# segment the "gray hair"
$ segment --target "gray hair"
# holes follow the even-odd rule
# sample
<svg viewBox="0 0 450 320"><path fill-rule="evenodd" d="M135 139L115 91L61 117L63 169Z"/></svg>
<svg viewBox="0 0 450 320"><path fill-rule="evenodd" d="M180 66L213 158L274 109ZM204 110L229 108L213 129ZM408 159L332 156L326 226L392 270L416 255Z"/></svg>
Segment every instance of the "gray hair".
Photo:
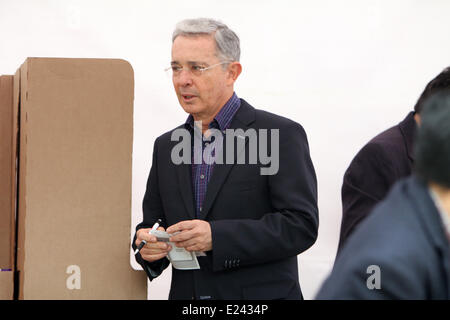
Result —
<svg viewBox="0 0 450 320"><path fill-rule="evenodd" d="M197 19L187 19L182 21L177 24L172 37L172 42L179 36L214 35L219 59L235 61L239 61L240 57L240 41L237 35L223 23L212 19L204 18L199 18Z"/></svg>

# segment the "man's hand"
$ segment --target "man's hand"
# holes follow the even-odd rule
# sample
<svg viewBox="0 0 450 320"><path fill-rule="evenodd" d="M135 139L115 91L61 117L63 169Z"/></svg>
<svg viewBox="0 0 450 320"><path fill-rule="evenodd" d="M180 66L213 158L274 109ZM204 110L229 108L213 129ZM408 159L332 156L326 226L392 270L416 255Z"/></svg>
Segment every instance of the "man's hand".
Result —
<svg viewBox="0 0 450 320"><path fill-rule="evenodd" d="M188 251L208 251L212 250L212 241L211 228L209 223L205 221L201 220L186 220L171 226L167 229L167 232L172 234L179 231L180 233L171 237L170 241L175 243L176 246L185 248Z"/></svg>
<svg viewBox="0 0 450 320"><path fill-rule="evenodd" d="M143 240L147 241L146 245L139 251L143 259L149 262L152 262L166 257L168 253L171 249L170 245L164 242L158 242L156 236L149 234L150 228L138 229L135 243L137 247ZM165 231L164 227L159 227L158 230Z"/></svg>

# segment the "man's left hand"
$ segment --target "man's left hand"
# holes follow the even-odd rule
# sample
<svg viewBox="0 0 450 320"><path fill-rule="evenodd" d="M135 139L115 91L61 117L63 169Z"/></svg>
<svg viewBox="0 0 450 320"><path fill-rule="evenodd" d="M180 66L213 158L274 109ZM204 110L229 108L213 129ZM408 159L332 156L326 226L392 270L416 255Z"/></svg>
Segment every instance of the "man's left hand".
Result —
<svg viewBox="0 0 450 320"><path fill-rule="evenodd" d="M167 228L166 232L173 234L174 233L179 231L180 233L170 238L169 241L173 242L178 247L182 247L189 251L208 251L212 250L212 241L211 228L209 222L202 220L185 220L187 221L182 221Z"/></svg>

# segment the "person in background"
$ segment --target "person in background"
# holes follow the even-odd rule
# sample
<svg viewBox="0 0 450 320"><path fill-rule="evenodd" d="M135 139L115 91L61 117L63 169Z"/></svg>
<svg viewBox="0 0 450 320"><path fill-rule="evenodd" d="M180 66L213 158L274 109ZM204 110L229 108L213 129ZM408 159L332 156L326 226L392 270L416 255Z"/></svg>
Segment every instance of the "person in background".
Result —
<svg viewBox="0 0 450 320"><path fill-rule="evenodd" d="M415 146L415 167L412 175L397 182L384 200L380 202L349 239L337 258L332 272L319 291L316 299L450 299L450 141L450 90L446 90L426 100L421 115L421 122Z"/></svg>
<svg viewBox="0 0 450 320"><path fill-rule="evenodd" d="M450 87L450 67L446 67L442 72L429 82L414 107L414 111L410 112L402 122L376 136L359 151L344 174L342 189L342 203L343 209L338 250L338 255L349 237L368 215L377 203L383 199L396 181L411 174L414 161L413 145L417 128L420 123L420 116L424 101L433 94Z"/></svg>

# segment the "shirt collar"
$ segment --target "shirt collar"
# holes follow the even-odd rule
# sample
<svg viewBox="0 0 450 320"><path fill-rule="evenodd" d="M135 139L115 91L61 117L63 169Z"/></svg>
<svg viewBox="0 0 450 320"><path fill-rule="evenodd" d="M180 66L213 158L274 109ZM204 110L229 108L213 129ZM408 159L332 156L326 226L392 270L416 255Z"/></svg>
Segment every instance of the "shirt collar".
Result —
<svg viewBox="0 0 450 320"><path fill-rule="evenodd" d="M235 114L240 106L240 100L236 94L237 93L233 93L232 97L228 100L211 122L209 126L210 128L214 127L218 127L222 131L228 129ZM194 123L194 119L192 115L189 115L185 123L185 127L193 129Z"/></svg>

